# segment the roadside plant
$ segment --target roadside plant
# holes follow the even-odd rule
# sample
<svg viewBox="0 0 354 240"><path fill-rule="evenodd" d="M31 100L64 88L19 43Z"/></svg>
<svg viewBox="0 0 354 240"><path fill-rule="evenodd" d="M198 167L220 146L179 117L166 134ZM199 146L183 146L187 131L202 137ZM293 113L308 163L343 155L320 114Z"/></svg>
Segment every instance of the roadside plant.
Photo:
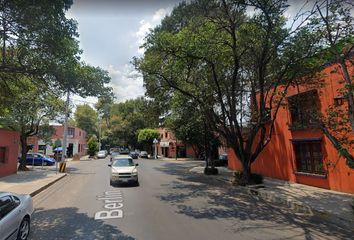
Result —
<svg viewBox="0 0 354 240"><path fill-rule="evenodd" d="M95 156L95 155L98 150L98 145L97 138L94 134L93 136L91 136L87 143L88 147L88 153L90 157Z"/></svg>

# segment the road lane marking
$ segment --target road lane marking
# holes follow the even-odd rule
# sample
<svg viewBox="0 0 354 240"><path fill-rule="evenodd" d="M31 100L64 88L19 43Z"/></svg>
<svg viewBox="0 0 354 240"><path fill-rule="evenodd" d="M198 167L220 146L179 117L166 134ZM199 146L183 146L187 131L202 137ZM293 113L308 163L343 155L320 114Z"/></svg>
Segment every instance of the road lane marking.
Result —
<svg viewBox="0 0 354 240"><path fill-rule="evenodd" d="M95 213L94 219L97 220L108 219L119 218L123 218L123 209L122 211L123 205L123 196L120 190L116 190L112 191L107 191L103 193L104 194L96 197L98 201L103 201L104 205L103 208L106 210L99 211Z"/></svg>

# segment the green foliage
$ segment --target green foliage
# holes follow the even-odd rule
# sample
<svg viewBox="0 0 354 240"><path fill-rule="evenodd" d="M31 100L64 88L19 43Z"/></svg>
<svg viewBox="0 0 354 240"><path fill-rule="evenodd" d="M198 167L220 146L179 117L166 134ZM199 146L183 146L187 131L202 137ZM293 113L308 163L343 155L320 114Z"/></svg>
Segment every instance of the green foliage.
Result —
<svg viewBox="0 0 354 240"><path fill-rule="evenodd" d="M250 171L250 165L270 141L274 126L274 121L263 121L269 113L268 109L272 110L272 119L276 118L277 111L282 105L287 88L292 84L293 80L309 72L313 66L308 66L308 61L314 52L317 39L309 27L301 27L307 24L301 24L298 29L287 29L284 13L288 7L286 1L237 1L227 0L222 2L218 1L198 1L182 4L173 10L171 14L163 20L162 25L154 29L149 35L144 46L146 50L143 57L134 61L136 68L143 74L147 95L159 103L168 102L178 94L182 94L186 99L183 104L193 104L207 126L208 131L214 132L225 140L225 145L230 146L243 165L246 171ZM251 16L245 11L250 7L254 7L256 11ZM175 109L168 108L165 112L169 113ZM282 94L274 94L281 90ZM208 141L209 149L212 144Z"/></svg>
<svg viewBox="0 0 354 240"><path fill-rule="evenodd" d="M16 84L8 84L8 86L12 91L16 93L12 98L10 103L8 103L6 114L0 117L0 125L19 132L20 133L21 149L21 153L22 157L20 163L19 170L26 170L25 157L28 150L27 145L27 137L31 136L35 136L39 134L47 141L48 140L48 136L52 131L47 123L41 128L42 121L48 123L48 121L53 120L60 114L63 112L64 106L63 101L44 86L39 84L37 85L33 83L33 79L27 77L23 77L17 81L21 83L21 87ZM26 89L24 92L21 88Z"/></svg>
<svg viewBox="0 0 354 240"><path fill-rule="evenodd" d="M124 146L129 146L133 148L138 148L140 147L138 142L137 135L140 129L156 127L158 126L159 114L159 110L152 102L147 100L143 98L138 98L136 99L128 100L124 102L112 104L109 112L110 118L109 122L106 126L107 130L106 134L111 146L117 145Z"/></svg>
<svg viewBox="0 0 354 240"><path fill-rule="evenodd" d="M138 142L143 142L153 144L153 140L155 139L159 139L160 135L158 131L159 130L153 129L145 128L147 129L143 129L139 130L138 137Z"/></svg>
<svg viewBox="0 0 354 240"><path fill-rule="evenodd" d="M91 156L95 156L95 155L98 150L98 146L97 137L94 135L92 135L88 141L87 143L88 149L88 154Z"/></svg>
<svg viewBox="0 0 354 240"><path fill-rule="evenodd" d="M138 142L142 145L145 150L149 151L150 150L153 144L153 140L155 139L159 139L160 135L158 131L159 130L153 129L145 128L147 129L143 129L139 130L138 135Z"/></svg>
<svg viewBox="0 0 354 240"><path fill-rule="evenodd" d="M83 97L90 96L99 96L111 91L111 89L104 86L110 79L107 72L100 68L91 66L79 61L82 52L79 48L77 24L73 19L67 19L65 13L69 9L72 4L71 0L36 1L16 0L5 0L1 2L0 14L2 21L2 33L0 36L0 115L6 114L9 111L7 103L11 103L17 92L14 86L20 91L26 91L26 87L21 82L24 77L30 78L34 85L42 85L49 89L56 91L56 95L60 95L68 90Z"/></svg>
<svg viewBox="0 0 354 240"><path fill-rule="evenodd" d="M37 135L39 139L43 140L46 144L51 145L52 143L51 137L52 137L55 132L55 130L53 126L50 126L48 122L47 122L45 123L44 123L39 126L38 133Z"/></svg>
<svg viewBox="0 0 354 240"><path fill-rule="evenodd" d="M98 119L97 112L91 107L87 104L83 104L85 105L78 105L74 114L76 125L78 127L82 129L87 132L87 137L90 138L90 136L98 134L97 133L97 129Z"/></svg>
<svg viewBox="0 0 354 240"><path fill-rule="evenodd" d="M52 145L53 150L54 149L62 146L62 143L60 139L56 139Z"/></svg>

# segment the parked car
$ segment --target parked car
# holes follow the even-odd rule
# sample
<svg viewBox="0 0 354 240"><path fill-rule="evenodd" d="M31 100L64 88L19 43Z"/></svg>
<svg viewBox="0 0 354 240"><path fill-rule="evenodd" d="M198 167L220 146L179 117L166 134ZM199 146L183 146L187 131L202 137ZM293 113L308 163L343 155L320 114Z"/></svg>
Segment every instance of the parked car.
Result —
<svg viewBox="0 0 354 240"><path fill-rule="evenodd" d="M130 157L131 155L132 159L137 159L139 156L139 154L135 152L130 152L129 155Z"/></svg>
<svg viewBox="0 0 354 240"><path fill-rule="evenodd" d="M105 158L107 155L105 150L102 150L97 153L97 158Z"/></svg>
<svg viewBox="0 0 354 240"><path fill-rule="evenodd" d="M215 167L216 166L227 166L228 164L228 158L227 154L222 154L220 155L218 160L214 160Z"/></svg>
<svg viewBox="0 0 354 240"><path fill-rule="evenodd" d="M0 240L11 239L15 239L26 240L30 232L30 224L33 212L33 204L32 199L30 195L22 195L13 193L5 192L0 192Z"/></svg>
<svg viewBox="0 0 354 240"><path fill-rule="evenodd" d="M138 176L138 172L137 168L138 164L134 164L133 160L130 156L126 156L120 155L122 156L117 156L114 158L112 163L107 166L111 167L110 184L112 185L115 183L130 183L132 182L139 186Z"/></svg>
<svg viewBox="0 0 354 240"><path fill-rule="evenodd" d="M148 158L148 153L145 151L141 151L139 157L142 158Z"/></svg>
<svg viewBox="0 0 354 240"><path fill-rule="evenodd" d="M26 158L26 164L29 165L35 165L39 166L44 165L54 165L55 163L55 159L49 157L43 154L39 153L27 153Z"/></svg>
<svg viewBox="0 0 354 240"><path fill-rule="evenodd" d="M117 151L115 151L111 152L110 162L111 161L112 163L113 158L120 155L121 154Z"/></svg>

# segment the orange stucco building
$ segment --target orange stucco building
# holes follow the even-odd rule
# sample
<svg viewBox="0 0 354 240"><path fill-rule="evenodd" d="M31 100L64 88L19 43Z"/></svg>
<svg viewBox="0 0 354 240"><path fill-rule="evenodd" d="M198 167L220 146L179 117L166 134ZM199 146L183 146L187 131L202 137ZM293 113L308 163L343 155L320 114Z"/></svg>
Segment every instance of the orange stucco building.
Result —
<svg viewBox="0 0 354 240"><path fill-rule="evenodd" d="M301 117L305 116L304 109L311 110L313 108L325 115L329 106L342 107L346 106L346 101L340 94L339 89L343 88L341 70L334 71L338 64L330 64L322 70L324 83L323 87L317 89L309 86L290 87L286 99L287 107L280 108L276 118L274 132L271 141L261 153L252 165L252 171L266 176L279 179L349 193L354 193L354 169L349 168L346 164L346 160L340 156L329 140L319 129L304 126L300 127L294 127L296 122L300 120L305 121ZM233 151L229 149L229 168L235 170L241 170L242 166L235 156ZM292 100L297 98L310 99L298 105L292 105ZM354 67L350 66L351 76L354 76ZM354 155L354 151L350 152Z"/></svg>
<svg viewBox="0 0 354 240"><path fill-rule="evenodd" d="M13 174L17 172L18 154L19 152L20 134L17 132L5 129L0 128L0 177L9 175Z"/></svg>

